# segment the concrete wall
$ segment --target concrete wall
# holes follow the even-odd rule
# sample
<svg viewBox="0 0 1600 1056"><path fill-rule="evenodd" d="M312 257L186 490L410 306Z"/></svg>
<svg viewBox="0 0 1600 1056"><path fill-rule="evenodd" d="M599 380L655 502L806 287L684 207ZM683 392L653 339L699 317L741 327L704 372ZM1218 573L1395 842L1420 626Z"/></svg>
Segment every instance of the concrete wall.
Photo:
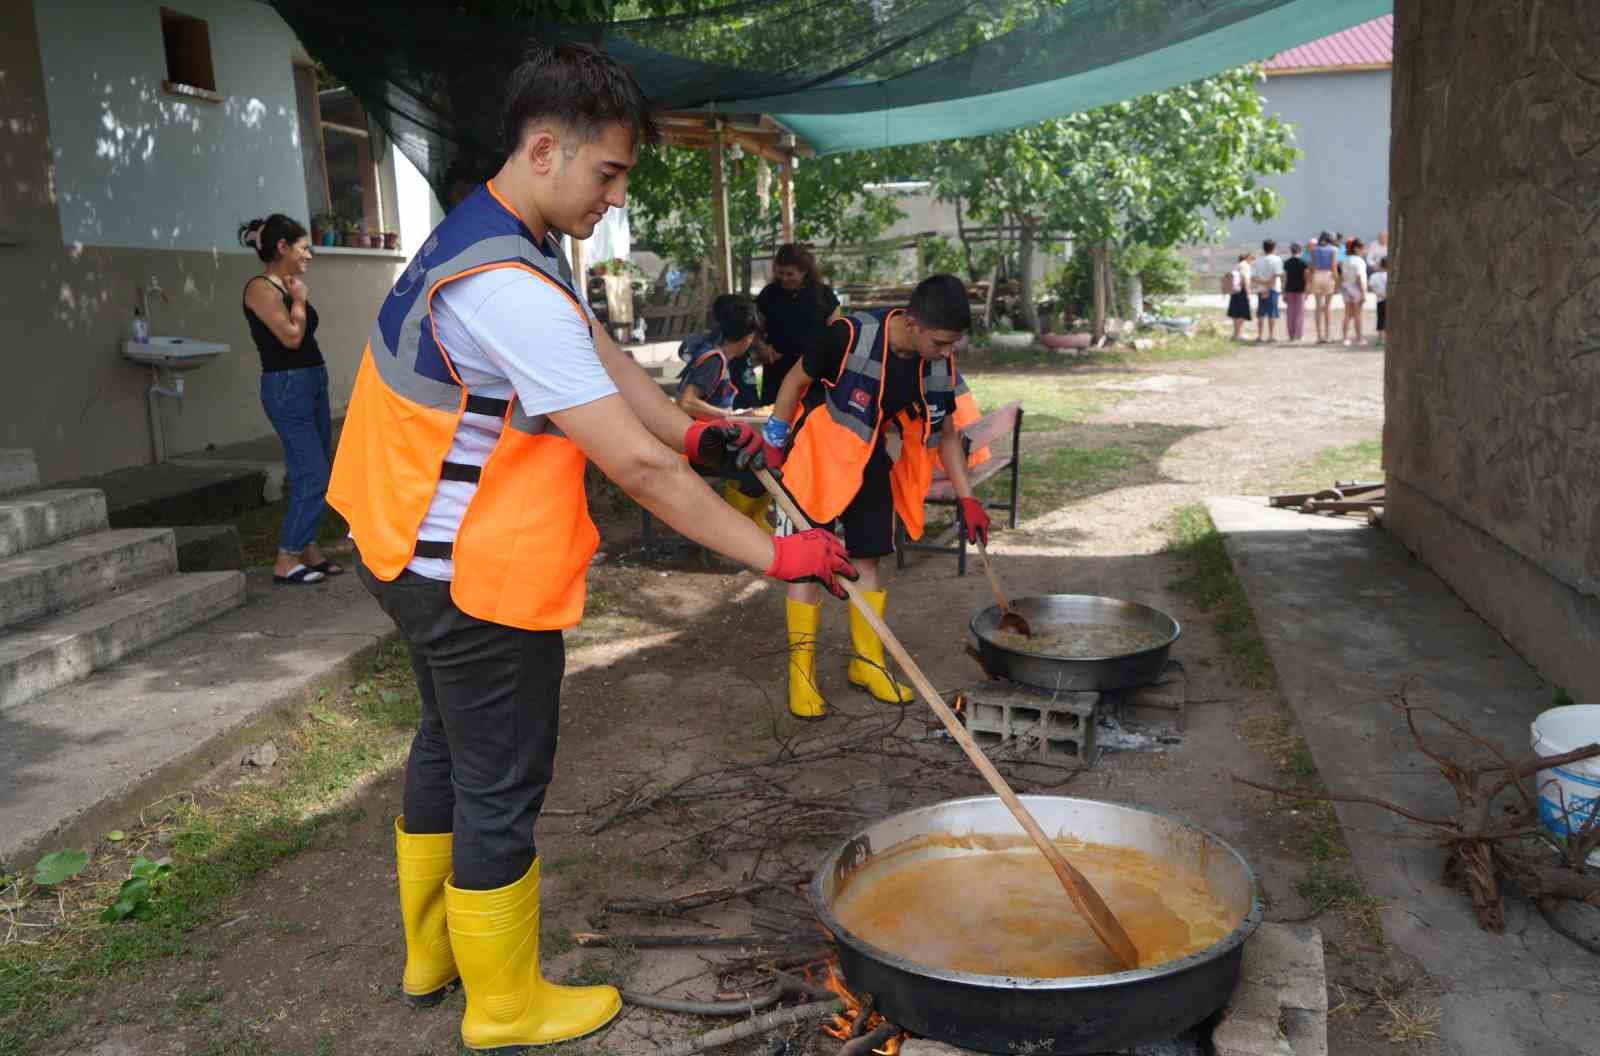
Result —
<svg viewBox="0 0 1600 1056"><path fill-rule="evenodd" d="M64 244L64 227L81 224L87 214L62 198L62 190L88 185L70 170L65 149L58 158L47 78L59 73L90 81L95 62L58 72L45 66L32 3L0 4L0 239L0 321L4 326L14 375L0 390L0 447L33 447L46 482L103 472L151 460L146 398L150 372L119 358L139 287L155 276L172 301L153 305L154 332L228 342L233 352L189 375L184 403L161 400L168 450L174 454L271 434L259 404L259 363L240 310L240 290L259 265L254 256L227 246L234 232L210 229L288 202L304 207L304 184L297 156L283 148L288 160L279 197L261 196L254 180L220 190L241 195L231 202L209 197L211 150L189 130L160 129L155 143L176 135L194 151L189 184L173 176L163 195L141 191L138 200L204 217L203 221L177 221L181 237L197 240L183 249L152 249L87 241ZM319 256L307 278L322 319L319 340L329 363L336 406L346 403L358 356L381 301L405 260L400 254ZM112 13L75 19L74 31L97 36L103 26L116 28L106 63L121 69L123 40L142 40L146 30L119 5ZM266 35L287 86L293 38L277 30ZM219 19L211 28L220 91L228 91L230 75L218 44L229 34ZM229 7L274 19L268 6L241 1ZM124 170L114 188L144 186ZM115 238L130 239L137 232L119 219ZM153 3L148 7L160 59L159 25ZM253 96L218 104L241 112ZM103 159L77 159L104 176Z"/></svg>
<svg viewBox="0 0 1600 1056"><path fill-rule="evenodd" d="M244 0L183 0L181 13L207 21L220 104L163 91L166 66L158 0L37 0L34 7L57 176L56 190L63 242L110 247L240 252L234 234L240 221L277 210L305 220L307 209L291 63L297 40L269 5Z"/></svg>
<svg viewBox="0 0 1600 1056"><path fill-rule="evenodd" d="M1590 74L1600 39L1600 5L1589 0L1507 3L1497 0L1397 0L1391 235L1395 246L1386 377L1385 459L1391 485L1386 524L1549 678L1588 702L1600 701L1600 225L1600 90Z"/></svg>

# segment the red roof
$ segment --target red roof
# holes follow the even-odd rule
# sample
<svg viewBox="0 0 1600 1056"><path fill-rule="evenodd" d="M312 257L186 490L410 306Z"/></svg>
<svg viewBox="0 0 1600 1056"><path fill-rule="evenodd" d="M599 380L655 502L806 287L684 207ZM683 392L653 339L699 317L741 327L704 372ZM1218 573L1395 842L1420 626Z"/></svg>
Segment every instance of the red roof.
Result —
<svg viewBox="0 0 1600 1056"><path fill-rule="evenodd" d="M1386 66L1393 63L1393 14L1385 15L1343 31L1276 54L1264 64L1268 73L1276 73L1355 66Z"/></svg>

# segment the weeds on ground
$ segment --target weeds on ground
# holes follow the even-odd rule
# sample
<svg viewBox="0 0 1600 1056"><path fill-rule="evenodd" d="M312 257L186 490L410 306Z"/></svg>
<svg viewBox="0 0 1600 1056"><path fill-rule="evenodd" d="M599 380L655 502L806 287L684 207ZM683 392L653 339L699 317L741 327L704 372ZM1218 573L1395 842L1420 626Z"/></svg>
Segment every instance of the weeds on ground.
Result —
<svg viewBox="0 0 1600 1056"><path fill-rule="evenodd" d="M1281 480L1260 489L1267 494L1282 494L1326 489L1338 481L1362 480L1366 481L1383 480L1381 436L1348 445L1324 449L1286 473Z"/></svg>
<svg viewBox="0 0 1600 1056"><path fill-rule="evenodd" d="M260 567L273 564L278 554L281 528L288 509L287 498L235 515L231 520L239 534L245 567ZM316 540L319 547L325 549L343 545L349 534L348 525L337 512L329 508L320 521Z"/></svg>
<svg viewBox="0 0 1600 1056"><path fill-rule="evenodd" d="M1081 421L1134 394L1129 392L1094 388L1100 378L1057 372L1029 372L982 370L962 374L981 408L989 412L1012 402L1023 403L1023 432L1028 433L1055 430Z"/></svg>
<svg viewBox="0 0 1600 1056"><path fill-rule="evenodd" d="M1275 686L1275 675L1248 602L1225 548L1224 541L1202 504L1191 504L1176 509L1168 520L1169 550L1185 560L1189 572L1173 586L1191 597L1202 610L1212 613L1226 652L1238 676L1250 688L1265 689Z"/></svg>
<svg viewBox="0 0 1600 1056"><path fill-rule="evenodd" d="M357 819L341 802L364 782L400 763L419 713L413 675L403 646L384 644L355 686L314 703L304 724L275 739L283 752L269 781L208 796L203 803L186 794L146 808L148 820L124 833L122 840L102 844L87 870L47 891L19 882L16 908L8 911L16 925L0 935L0 1056L24 1053L65 1028L67 1003L90 988L144 969L163 959L188 954L190 932L215 920L229 901L258 876L310 846L323 829ZM104 924L99 918L129 873L130 862L145 853L161 853L171 866L145 918ZM237 1054L266 1051L252 1037L229 1037L206 1050ZM182 997L187 1007L200 998Z"/></svg>

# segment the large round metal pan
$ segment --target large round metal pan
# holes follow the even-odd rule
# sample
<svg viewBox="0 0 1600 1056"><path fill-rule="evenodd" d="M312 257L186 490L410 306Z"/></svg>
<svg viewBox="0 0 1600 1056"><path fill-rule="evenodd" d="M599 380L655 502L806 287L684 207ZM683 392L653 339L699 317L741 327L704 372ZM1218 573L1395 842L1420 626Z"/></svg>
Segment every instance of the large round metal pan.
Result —
<svg viewBox="0 0 1600 1056"><path fill-rule="evenodd" d="M1209 1016L1227 1001L1237 981L1243 944L1259 924L1262 908L1254 871L1236 851L1210 832L1150 810L1071 797L1029 795L1020 797L1047 833L1143 851L1197 873L1237 916L1237 925L1219 943L1179 960L1106 975L1069 978L1036 978L973 974L910 961L873 945L846 928L832 912L836 901L852 882L871 882L870 867L881 856L897 849L896 866L927 857L990 853L976 844L966 848L944 839L924 844L918 838L938 834L1012 837L1021 832L999 797L981 796L952 800L910 810L872 823L828 854L814 874L809 894L818 917L834 936L845 981L856 995L871 994L880 1013L912 1034L990 1053L1098 1054L1176 1036ZM937 928L948 907L918 907L930 928Z"/></svg>
<svg viewBox="0 0 1600 1056"><path fill-rule="evenodd" d="M1155 682L1164 671L1170 649L1182 632L1177 621L1162 611L1138 603L1098 596L1058 594L1012 598L1012 607L1026 619L1036 634L1053 624L1074 623L1100 624L1152 631L1164 637L1162 644L1133 653L1107 657L1065 657L1022 651L994 640L1000 616L999 608L993 605L975 614L970 623L983 667L992 674L1045 690L1079 691L1123 689Z"/></svg>

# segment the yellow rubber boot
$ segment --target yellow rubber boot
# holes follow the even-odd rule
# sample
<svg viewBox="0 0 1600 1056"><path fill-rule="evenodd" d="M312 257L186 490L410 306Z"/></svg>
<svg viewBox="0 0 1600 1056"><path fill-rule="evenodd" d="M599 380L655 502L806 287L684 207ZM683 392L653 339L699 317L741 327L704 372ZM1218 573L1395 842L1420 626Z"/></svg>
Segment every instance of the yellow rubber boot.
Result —
<svg viewBox="0 0 1600 1056"><path fill-rule="evenodd" d="M444 885L450 874L452 862L452 837L450 833L414 835L404 831L402 816L394 820L400 901L407 952L403 980L403 991L406 1002L416 1007L426 1007L439 1003L458 979L445 918Z"/></svg>
<svg viewBox="0 0 1600 1056"><path fill-rule="evenodd" d="M821 609L820 604L810 604L786 598L786 610L789 652L788 677L788 696L790 712L801 718L819 718L826 714L826 702L817 690L815 675L816 645Z"/></svg>
<svg viewBox="0 0 1600 1056"><path fill-rule="evenodd" d="M898 704L909 703L913 698L912 690L889 675L887 671L883 643L854 605L850 605L850 633L854 655L848 670L849 683L865 690L878 701ZM881 619L886 607L886 591L862 592L862 596Z"/></svg>
<svg viewBox="0 0 1600 1056"><path fill-rule="evenodd" d="M730 481L724 484L721 494L725 502L741 514L749 518L760 528L769 535L774 534L774 529L767 516L772 500L770 494L753 497L744 495L735 483Z"/></svg>
<svg viewBox="0 0 1600 1056"><path fill-rule="evenodd" d="M505 887L487 891L465 891L446 882L445 893L450 937L466 994L466 1008L461 1029L462 1040L470 1050L480 1051L552 1044L581 1037L609 1023L621 1009L620 993L612 986L571 987L548 982L540 971L540 867L537 858L523 878Z"/></svg>

